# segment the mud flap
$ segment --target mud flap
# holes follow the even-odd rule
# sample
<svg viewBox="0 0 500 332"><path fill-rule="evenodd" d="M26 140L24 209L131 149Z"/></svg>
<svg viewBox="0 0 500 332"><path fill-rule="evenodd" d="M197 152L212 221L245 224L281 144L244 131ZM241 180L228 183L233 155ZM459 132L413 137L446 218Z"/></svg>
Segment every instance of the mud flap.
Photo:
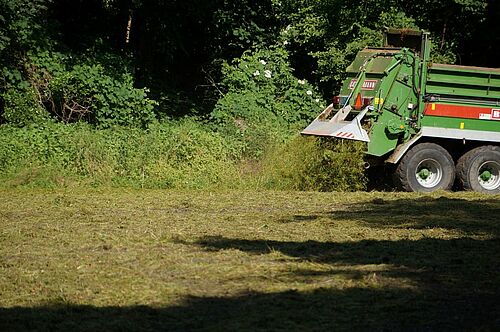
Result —
<svg viewBox="0 0 500 332"><path fill-rule="evenodd" d="M370 142L367 132L362 128L361 121L367 112L372 109L370 105L362 111L351 121L344 121L345 118L350 111L350 109L341 109L333 116L331 120L326 120L326 118L332 110L331 105L323 112L307 127L300 133L304 135L327 136L339 138ZM341 112L342 116L337 118L338 113Z"/></svg>

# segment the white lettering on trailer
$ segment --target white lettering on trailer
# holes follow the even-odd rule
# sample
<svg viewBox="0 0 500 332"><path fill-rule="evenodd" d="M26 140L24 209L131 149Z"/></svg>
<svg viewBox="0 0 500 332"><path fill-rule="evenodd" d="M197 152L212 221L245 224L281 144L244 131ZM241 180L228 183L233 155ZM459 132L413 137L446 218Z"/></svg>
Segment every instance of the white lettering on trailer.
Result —
<svg viewBox="0 0 500 332"><path fill-rule="evenodd" d="M378 80L365 80L362 85L361 89L364 90L374 90L376 85L378 82ZM357 79L352 79L349 85L349 89L351 90L354 89L355 86L357 82Z"/></svg>

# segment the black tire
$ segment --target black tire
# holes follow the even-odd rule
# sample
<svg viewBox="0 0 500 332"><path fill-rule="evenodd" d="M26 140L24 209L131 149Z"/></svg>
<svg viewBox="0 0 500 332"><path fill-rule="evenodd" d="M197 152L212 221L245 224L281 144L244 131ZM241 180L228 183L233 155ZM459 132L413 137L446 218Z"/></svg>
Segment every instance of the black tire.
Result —
<svg viewBox="0 0 500 332"><path fill-rule="evenodd" d="M399 189L410 192L432 192L436 190L451 190L455 179L455 167L453 159L447 151L442 147L433 143L421 143L411 148L403 157L400 161L394 173L394 182Z"/></svg>
<svg viewBox="0 0 500 332"><path fill-rule="evenodd" d="M492 194L496 194L500 193L500 147L496 146L482 146L469 151L459 158L457 165L457 176L462 187L466 190Z"/></svg>

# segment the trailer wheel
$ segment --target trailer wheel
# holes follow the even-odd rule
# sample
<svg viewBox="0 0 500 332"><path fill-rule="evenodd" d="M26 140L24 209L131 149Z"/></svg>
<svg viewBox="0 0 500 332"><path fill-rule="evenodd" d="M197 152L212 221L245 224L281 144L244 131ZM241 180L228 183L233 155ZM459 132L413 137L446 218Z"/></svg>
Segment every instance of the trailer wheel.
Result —
<svg viewBox="0 0 500 332"><path fill-rule="evenodd" d="M461 184L465 190L470 190L478 192L495 194L500 193L500 147L496 146L482 146L469 151L460 158L457 164L457 175Z"/></svg>
<svg viewBox="0 0 500 332"><path fill-rule="evenodd" d="M421 143L410 149L401 160L398 165L394 174L395 183L401 190L412 192L431 192L437 190L450 190L454 182L455 176L455 167L453 159L447 151L442 147L433 143Z"/></svg>

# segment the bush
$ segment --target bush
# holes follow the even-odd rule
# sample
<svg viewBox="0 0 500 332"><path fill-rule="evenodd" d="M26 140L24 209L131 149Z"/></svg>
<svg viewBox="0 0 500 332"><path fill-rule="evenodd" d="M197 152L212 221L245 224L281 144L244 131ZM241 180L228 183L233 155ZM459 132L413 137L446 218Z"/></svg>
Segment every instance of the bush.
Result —
<svg viewBox="0 0 500 332"><path fill-rule="evenodd" d="M27 49L32 46L34 37L42 28L42 21L40 17L47 10L46 6L49 1L45 0L32 0L28 1L20 0L0 0L0 67L5 66L8 62L13 60L19 51Z"/></svg>
<svg viewBox="0 0 500 332"><path fill-rule="evenodd" d="M84 119L91 123L95 123L99 128L107 128L117 125L144 127L155 120L154 109L156 102L147 97L147 89L134 88L132 75L125 70L117 70L111 67L107 68L96 60L75 60L68 56L61 53L44 51L32 54L30 58L30 79L33 85L39 92L43 99L44 104L48 106L55 116L66 123ZM127 67L123 64L115 67L122 68Z"/></svg>
<svg viewBox="0 0 500 332"><path fill-rule="evenodd" d="M321 97L313 86L304 80L297 79L294 75L288 61L288 53L281 48L272 48L245 53L241 58L234 60L232 64L223 64L223 79L222 83L226 92L216 105L211 117L216 124L219 131L242 143L246 156L257 157L263 153L263 147L284 139L299 128L303 127L317 115L324 107Z"/></svg>
<svg viewBox="0 0 500 332"><path fill-rule="evenodd" d="M36 92L28 84L28 87L10 88L1 94L1 99L3 99L4 105L3 115L1 115L4 121L19 127L31 124L47 122L50 117L49 114L42 106L36 96Z"/></svg>

